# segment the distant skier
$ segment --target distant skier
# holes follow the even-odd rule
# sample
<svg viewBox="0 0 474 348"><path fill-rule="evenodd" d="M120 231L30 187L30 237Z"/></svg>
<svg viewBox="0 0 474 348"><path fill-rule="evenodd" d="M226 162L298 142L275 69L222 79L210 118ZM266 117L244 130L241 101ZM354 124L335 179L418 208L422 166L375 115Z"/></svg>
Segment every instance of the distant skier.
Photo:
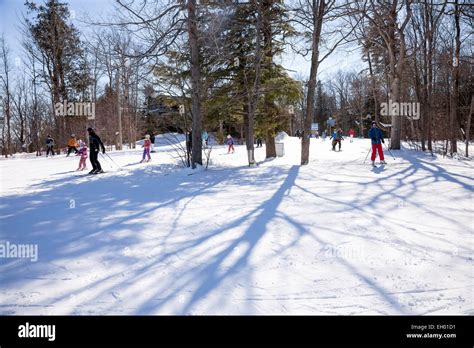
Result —
<svg viewBox="0 0 474 348"><path fill-rule="evenodd" d="M372 166L375 166L375 162L376 154L377 150L380 159L380 163L383 164L387 164L384 160L384 155L381 143L384 143L383 134L381 130L377 127L376 122L372 122L372 126L368 134L371 140L372 146L372 154L371 156Z"/></svg>
<svg viewBox="0 0 474 348"><path fill-rule="evenodd" d="M189 129L186 133L186 161L189 167L191 165L190 160L191 162L192 152L192 145L193 147L192 138L192 129Z"/></svg>
<svg viewBox="0 0 474 348"><path fill-rule="evenodd" d="M154 148L155 140L155 136L151 131L150 133L151 149L151 151L149 152L153 153L155 152Z"/></svg>
<svg viewBox="0 0 474 348"><path fill-rule="evenodd" d="M259 147L263 147L262 138L260 137L258 137L256 141L256 145L257 149Z"/></svg>
<svg viewBox="0 0 474 348"><path fill-rule="evenodd" d="M50 136L52 135L48 135L46 141L46 156L47 158L50 152L53 157L54 155L54 139Z"/></svg>
<svg viewBox="0 0 474 348"><path fill-rule="evenodd" d="M348 132L348 134L350 138L350 143L354 142L353 141L353 137L354 139L355 132L353 128L351 128Z"/></svg>
<svg viewBox="0 0 474 348"><path fill-rule="evenodd" d="M78 150L78 154L80 157L79 165L77 170L75 171L82 171L82 170L86 169L86 162L88 154L87 155L88 150L87 145L81 140L79 140L79 145L80 149Z"/></svg>
<svg viewBox="0 0 474 348"><path fill-rule="evenodd" d="M323 131L322 136L322 141L325 141L327 137L327 132L325 131Z"/></svg>
<svg viewBox="0 0 474 348"><path fill-rule="evenodd" d="M343 138L343 134L342 129L339 128L338 130L334 130L334 131L330 139L332 139L332 150L335 151L337 143L339 145L338 150L341 151L341 140L345 140Z"/></svg>
<svg viewBox="0 0 474 348"><path fill-rule="evenodd" d="M150 153L151 145L150 135L146 134L145 137L144 143L142 147L144 148L142 159L140 163L146 162L145 161L145 157L147 157L146 163L147 161L148 163L151 159Z"/></svg>
<svg viewBox="0 0 474 348"><path fill-rule="evenodd" d="M203 144L203 147L207 147L208 146L209 136L207 132L208 131L202 131L201 136Z"/></svg>
<svg viewBox="0 0 474 348"><path fill-rule="evenodd" d="M187 152L190 153L192 152L192 129L189 129L187 133L186 134L186 144Z"/></svg>
<svg viewBox="0 0 474 348"><path fill-rule="evenodd" d="M77 146L78 146L75 135L73 134L72 134L68 141L67 146L68 150L67 151L67 155L68 157L73 150L76 155L78 153Z"/></svg>
<svg viewBox="0 0 474 348"><path fill-rule="evenodd" d="M226 143L228 146L228 155L232 149L232 153L234 153L234 141L231 135L229 134L227 137Z"/></svg>
<svg viewBox="0 0 474 348"><path fill-rule="evenodd" d="M100 138L90 126L87 130L89 134L90 161L93 167L89 174L96 174L103 173L100 163L98 160L98 155L100 150L102 149L102 153L105 154L105 148Z"/></svg>

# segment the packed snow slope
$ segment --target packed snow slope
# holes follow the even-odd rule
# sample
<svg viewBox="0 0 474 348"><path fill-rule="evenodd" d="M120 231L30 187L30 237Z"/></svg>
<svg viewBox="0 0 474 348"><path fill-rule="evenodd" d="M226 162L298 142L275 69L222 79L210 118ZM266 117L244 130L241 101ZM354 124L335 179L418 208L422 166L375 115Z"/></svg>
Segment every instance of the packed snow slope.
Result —
<svg viewBox="0 0 474 348"><path fill-rule="evenodd" d="M1 161L0 243L37 244L38 262L22 258L0 258L0 314L271 314L468 314L473 315L473 162L439 158L408 150L394 151L395 160L387 153L385 167L371 168L369 161L363 164L370 140L344 140L342 152L331 152L329 140L312 139L310 165L300 167L300 144L297 138L285 138L285 157L264 161L265 148L255 149L259 167L248 168L245 146L236 146L236 153L228 155L224 146L214 146L209 171L178 168L173 148L160 141L150 163L139 164L141 149L109 153L114 162L100 156L106 174L92 176L76 173L78 157L37 158L29 156Z"/></svg>

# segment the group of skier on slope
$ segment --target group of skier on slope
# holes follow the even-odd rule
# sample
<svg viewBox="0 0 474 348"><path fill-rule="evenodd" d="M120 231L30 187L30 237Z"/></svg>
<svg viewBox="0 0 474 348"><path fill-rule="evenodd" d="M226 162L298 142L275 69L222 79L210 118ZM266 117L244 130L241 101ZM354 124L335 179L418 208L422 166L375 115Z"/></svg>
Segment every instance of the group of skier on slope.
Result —
<svg viewBox="0 0 474 348"><path fill-rule="evenodd" d="M102 153L105 154L105 147L99 136L95 132L90 126L87 130L89 135L89 149L86 144L86 143L81 140L77 143L74 135L71 135L71 137L68 141L68 151L67 155L68 157L73 150L79 157L80 155L79 165L76 171L83 171L86 167L86 162L88 155L88 149L89 151L89 159L92 165L92 169L88 174L99 174L104 172L98 159L99 152L102 150ZM80 148L77 151L77 145Z"/></svg>
<svg viewBox="0 0 474 348"><path fill-rule="evenodd" d="M381 164L387 164L385 160L383 151L382 147L382 143L385 143L383 136L382 129L378 128L376 122L374 121L371 126L368 135L371 140L372 150L371 158L372 166L375 166L375 160L378 152L379 159ZM344 140L343 136L343 132L341 128L337 129L336 128L330 138L332 141L332 150L336 152L336 147L338 144L338 150L341 151L341 141ZM351 139L351 143L354 136L354 131L351 129L348 133Z"/></svg>
<svg viewBox="0 0 474 348"><path fill-rule="evenodd" d="M89 151L89 158L93 169L88 174L99 174L104 172L98 159L99 152L105 153L105 147L99 136L95 132L90 126L87 130L89 135L89 149L85 143L81 140L77 141L73 133L67 143L67 157L73 152L80 157L79 165L77 171L83 171L86 167L86 160L88 156L88 149ZM376 122L373 122L368 134L371 140L372 148L371 161L373 166L375 166L375 160L378 153L381 164L386 164L381 143L385 143L381 129L377 127ZM155 137L152 140L150 135L146 134L144 139L142 159L140 163L151 161L150 151L152 153ZM341 128L335 129L330 138L332 141L332 150L335 151L338 144L338 151L341 151L341 141L344 140L343 135L343 130ZM48 134L46 141L46 157L51 153L54 157L54 139ZM231 135L228 135L225 142L228 147L228 153L234 153L234 140ZM352 142L354 136L354 132L352 129L348 132ZM208 140L207 131L203 139L207 145Z"/></svg>
<svg viewBox="0 0 474 348"><path fill-rule="evenodd" d="M105 155L105 147L99 136L96 133L93 128L89 127L87 131L89 135L89 148L85 142L79 139L77 142L75 135L72 134L67 143L67 158L73 152L78 156L80 156L79 165L76 171L83 171L86 167L86 161L89 153L89 159L93 168L88 174L99 174L104 172L98 159L98 156L101 151ZM151 158L150 152L153 152L153 146L151 136L147 134L144 141L142 159L140 163L145 162L149 162ZM54 139L48 134L46 141L46 156L54 156ZM154 142L154 135L153 140Z"/></svg>

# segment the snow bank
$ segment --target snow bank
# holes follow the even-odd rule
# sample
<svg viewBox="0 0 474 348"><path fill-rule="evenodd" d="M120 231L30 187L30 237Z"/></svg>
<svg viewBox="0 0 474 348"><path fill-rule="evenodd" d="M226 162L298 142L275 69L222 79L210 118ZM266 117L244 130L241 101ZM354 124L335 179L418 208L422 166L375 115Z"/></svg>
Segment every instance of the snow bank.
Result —
<svg viewBox="0 0 474 348"><path fill-rule="evenodd" d="M290 137L289 136L286 132L282 131L283 132L280 132L276 135L275 140L277 142L283 142L287 141Z"/></svg>
<svg viewBox="0 0 474 348"><path fill-rule="evenodd" d="M163 133L165 134L160 134L155 136L155 140L154 145L157 146L168 146L175 145L179 143L183 142L187 139L186 138L184 134L176 133ZM137 145L142 146L144 143L144 139L141 139L136 142Z"/></svg>

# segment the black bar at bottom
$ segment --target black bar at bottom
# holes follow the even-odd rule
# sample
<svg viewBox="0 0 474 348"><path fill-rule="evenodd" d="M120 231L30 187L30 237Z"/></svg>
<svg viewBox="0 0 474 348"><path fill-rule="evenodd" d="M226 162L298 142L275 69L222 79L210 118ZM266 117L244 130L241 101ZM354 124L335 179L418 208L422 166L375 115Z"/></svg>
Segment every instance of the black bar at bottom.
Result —
<svg viewBox="0 0 474 348"><path fill-rule="evenodd" d="M333 345L363 345L372 344L422 346L473 347L474 340L471 328L474 327L472 317L463 316L293 316L121 316L0 316L0 348L7 348L17 346L52 346L76 344L85 345L119 345L142 346L146 344L171 345L183 344L193 346L204 344L226 345L233 344L243 345L282 344L291 347L304 344Z"/></svg>

